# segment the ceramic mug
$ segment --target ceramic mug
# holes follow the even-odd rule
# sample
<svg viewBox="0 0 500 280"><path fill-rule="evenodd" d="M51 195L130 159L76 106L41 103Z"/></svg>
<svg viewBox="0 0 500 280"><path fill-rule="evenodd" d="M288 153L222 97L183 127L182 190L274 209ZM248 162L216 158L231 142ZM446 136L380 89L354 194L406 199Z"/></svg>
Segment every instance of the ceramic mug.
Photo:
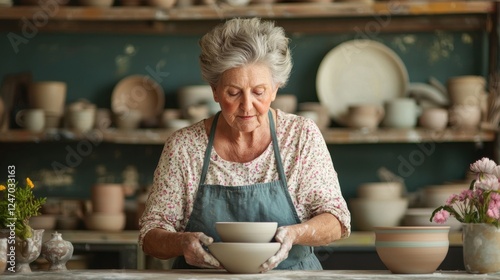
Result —
<svg viewBox="0 0 500 280"><path fill-rule="evenodd" d="M385 105L385 117L383 121L384 126L396 128L412 128L416 126L418 117L421 113L421 109L417 104L415 99L409 98L398 98L387 101Z"/></svg>
<svg viewBox="0 0 500 280"><path fill-rule="evenodd" d="M20 126L29 130L33 132L38 132L42 131L45 127L45 113L43 109L26 109L19 111L16 115L16 123Z"/></svg>

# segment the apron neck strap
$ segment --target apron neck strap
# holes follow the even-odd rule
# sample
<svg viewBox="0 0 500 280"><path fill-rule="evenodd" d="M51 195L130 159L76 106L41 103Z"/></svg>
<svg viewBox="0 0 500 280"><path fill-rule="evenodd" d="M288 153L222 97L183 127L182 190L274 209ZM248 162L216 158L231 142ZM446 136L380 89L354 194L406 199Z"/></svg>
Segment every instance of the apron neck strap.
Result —
<svg viewBox="0 0 500 280"><path fill-rule="evenodd" d="M202 169L202 173L200 179L200 185L204 184L206 176L208 171L208 167L210 162L210 156L213 146L218 119L221 112L219 110L214 117L213 123L212 123L209 136L207 147L205 152L203 164ZM269 110L268 115L270 123L270 129L273 145L274 154L276 159L277 166L280 180L284 182L286 187L286 178L282 163L281 155L280 155L278 142L276 134L276 130L273 116L271 110Z"/></svg>

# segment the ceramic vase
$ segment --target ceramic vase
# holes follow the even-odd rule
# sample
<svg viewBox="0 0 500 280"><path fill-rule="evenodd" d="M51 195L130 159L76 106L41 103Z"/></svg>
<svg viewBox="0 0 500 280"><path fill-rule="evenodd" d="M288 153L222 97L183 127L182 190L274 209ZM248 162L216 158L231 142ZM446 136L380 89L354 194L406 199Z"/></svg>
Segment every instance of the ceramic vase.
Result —
<svg viewBox="0 0 500 280"><path fill-rule="evenodd" d="M0 274L1 274L5 271L7 264L7 239L5 238L0 238Z"/></svg>
<svg viewBox="0 0 500 280"><path fill-rule="evenodd" d="M15 250L16 258L16 272L20 273L31 272L30 263L37 259L40 255L41 251L42 240L44 229L38 229L33 231L32 237L25 239L21 239L16 236L16 246Z"/></svg>
<svg viewBox="0 0 500 280"><path fill-rule="evenodd" d="M72 257L74 248L71 242L67 241L63 239L61 234L57 232L51 234L51 239L47 241L42 244L42 256L50 263L49 270L54 271L63 271L67 270L66 265L67 261Z"/></svg>
<svg viewBox="0 0 500 280"><path fill-rule="evenodd" d="M500 229L492 225L477 223L478 224L471 223L469 224L463 224L463 251L465 268L468 273L477 274L491 273L500 272Z"/></svg>

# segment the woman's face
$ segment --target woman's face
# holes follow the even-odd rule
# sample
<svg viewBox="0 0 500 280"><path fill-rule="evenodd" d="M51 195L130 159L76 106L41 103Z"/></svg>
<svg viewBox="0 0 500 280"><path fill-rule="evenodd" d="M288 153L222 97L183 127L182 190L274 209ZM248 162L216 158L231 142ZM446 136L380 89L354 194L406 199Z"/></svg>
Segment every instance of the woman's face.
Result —
<svg viewBox="0 0 500 280"><path fill-rule="evenodd" d="M267 114L269 110L271 102L275 99L278 87L273 83L271 73L268 67L262 64L253 64L231 69L224 72L218 84L213 88L215 101L219 103L221 108L221 112L228 124L233 128L242 132L252 132L257 128L268 123Z"/></svg>

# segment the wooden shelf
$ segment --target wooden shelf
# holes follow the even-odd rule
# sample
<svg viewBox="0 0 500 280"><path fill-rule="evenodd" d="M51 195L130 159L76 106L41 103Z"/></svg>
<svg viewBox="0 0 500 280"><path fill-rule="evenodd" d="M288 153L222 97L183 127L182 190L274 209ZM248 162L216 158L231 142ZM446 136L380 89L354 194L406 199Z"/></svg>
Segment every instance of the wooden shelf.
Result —
<svg viewBox="0 0 500 280"><path fill-rule="evenodd" d="M496 132L487 130L467 131L462 131L451 129L438 132L431 131L419 128L413 129L396 129L382 128L372 131L358 130L343 128L328 129L323 131L323 135L327 144L366 144L389 143L450 142L473 142L478 143L495 141ZM66 130L60 130L43 133L34 133L24 130L10 130L6 132L0 133L0 142L23 143L55 142L89 140L94 142L99 141L110 143L125 144L134 144L163 145L166 138L174 131L169 129L141 129L130 131L125 131L114 129L106 130L94 130L85 134L76 133Z"/></svg>
<svg viewBox="0 0 500 280"><path fill-rule="evenodd" d="M333 32L352 31L352 25L371 23L376 25L383 31L425 31L438 29L447 30L482 30L489 25L487 17L495 11L495 1L377 1L373 3L334 2L326 3L293 3L259 4L245 6L213 5L201 5L168 9L149 7L112 7L108 8L65 6L47 9L36 6L17 6L0 8L0 30L20 30L29 22L36 25L37 30L44 31L90 32L155 33L176 33L205 32L214 24L224 19L236 17L257 17L274 19L288 31L293 32ZM340 23L333 26L326 24L333 21ZM211 24L200 24L200 21L210 21ZM45 17L46 21L40 22L40 17Z"/></svg>

